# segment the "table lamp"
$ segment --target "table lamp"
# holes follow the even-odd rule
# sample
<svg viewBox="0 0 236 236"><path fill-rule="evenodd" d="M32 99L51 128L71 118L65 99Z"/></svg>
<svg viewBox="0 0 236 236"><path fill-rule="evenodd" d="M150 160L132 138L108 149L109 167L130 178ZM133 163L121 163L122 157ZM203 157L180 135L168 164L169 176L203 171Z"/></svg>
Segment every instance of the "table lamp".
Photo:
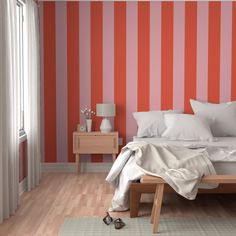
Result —
<svg viewBox="0 0 236 236"><path fill-rule="evenodd" d="M103 117L103 119L100 126L100 129L102 133L106 133L111 132L112 128L110 121L108 118L109 117L114 117L115 115L115 104L108 104L102 103L104 104L96 104L96 116Z"/></svg>

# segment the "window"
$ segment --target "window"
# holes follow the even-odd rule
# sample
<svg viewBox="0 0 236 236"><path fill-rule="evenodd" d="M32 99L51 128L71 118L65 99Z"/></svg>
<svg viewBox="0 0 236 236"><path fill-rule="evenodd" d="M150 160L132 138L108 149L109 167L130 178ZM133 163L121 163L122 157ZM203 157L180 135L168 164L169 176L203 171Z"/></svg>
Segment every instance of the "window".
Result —
<svg viewBox="0 0 236 236"><path fill-rule="evenodd" d="M16 0L17 6L17 38L18 58L19 78L19 112L20 116L19 123L19 128L20 136L24 135L25 134L24 129L24 94L25 88L24 90L25 72L24 68L25 66L25 49L24 45L25 41L24 31L25 33L24 18L24 2L20 0Z"/></svg>

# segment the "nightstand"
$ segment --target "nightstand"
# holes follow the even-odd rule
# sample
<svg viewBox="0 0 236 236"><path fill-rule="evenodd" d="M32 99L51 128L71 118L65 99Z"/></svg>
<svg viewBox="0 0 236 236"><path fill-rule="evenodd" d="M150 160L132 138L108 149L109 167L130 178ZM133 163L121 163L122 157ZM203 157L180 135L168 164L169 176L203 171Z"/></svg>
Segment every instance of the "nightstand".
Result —
<svg viewBox="0 0 236 236"><path fill-rule="evenodd" d="M112 154L113 160L114 162L116 158L116 154L118 154L118 132L100 133L102 132L79 132L77 131L73 133L73 152L76 156L76 161L78 173L79 173L80 169L79 163L80 155L81 154Z"/></svg>

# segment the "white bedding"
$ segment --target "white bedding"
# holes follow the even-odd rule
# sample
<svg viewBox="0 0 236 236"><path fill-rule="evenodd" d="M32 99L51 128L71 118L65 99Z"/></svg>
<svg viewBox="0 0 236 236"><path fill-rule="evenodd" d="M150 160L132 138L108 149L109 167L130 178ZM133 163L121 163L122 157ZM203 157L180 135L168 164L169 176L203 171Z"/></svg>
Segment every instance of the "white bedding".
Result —
<svg viewBox="0 0 236 236"><path fill-rule="evenodd" d="M183 141L170 141L164 138L140 138L134 137L134 141L143 141L148 142L154 144L159 144L163 143L168 144L179 145L183 145L186 147L202 147L208 151L209 158L212 162L217 174L236 174L236 137L228 137L216 138L219 140L215 142L197 142L193 141L189 142ZM129 200L128 198L129 186L132 181L137 180L144 174L142 170L139 169L135 163L133 156L132 155L129 159L130 153L127 153L127 158L118 158L115 163L117 167L113 174L116 175L120 172L119 177L119 182L116 187L114 196L112 200L112 205L109 211L123 211L129 209ZM202 148L198 150L202 151Z"/></svg>
<svg viewBox="0 0 236 236"><path fill-rule="evenodd" d="M129 208L128 193L130 181L138 179L145 174L149 174L161 177L178 193L188 199L195 199L198 188L209 188L216 187L211 185L199 186L200 179L205 175L212 175L216 174L215 170L212 164L208 159L208 155L205 151L201 152L197 152L181 146L155 145L145 142L130 142L124 147L114 163L106 179L110 183L115 187L115 194L112 200L112 206L111 210L121 211Z"/></svg>
<svg viewBox="0 0 236 236"><path fill-rule="evenodd" d="M205 149L208 152L210 160L214 163L217 162L236 162L236 137L218 137L217 136L216 141L212 142L202 141L175 141L169 140L166 138L141 138L133 137L134 142L135 141L144 141L155 145L156 144L165 144L179 146L184 146L190 148L202 150L201 148Z"/></svg>

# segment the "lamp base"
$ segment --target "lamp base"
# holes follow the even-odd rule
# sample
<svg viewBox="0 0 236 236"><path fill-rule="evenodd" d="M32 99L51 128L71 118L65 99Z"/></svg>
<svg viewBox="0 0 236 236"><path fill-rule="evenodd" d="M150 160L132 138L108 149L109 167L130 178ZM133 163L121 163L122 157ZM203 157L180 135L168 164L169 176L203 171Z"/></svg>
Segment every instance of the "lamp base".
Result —
<svg viewBox="0 0 236 236"><path fill-rule="evenodd" d="M109 120L110 119L104 118L103 119L100 126L101 133L107 133L111 132L112 128L111 124Z"/></svg>

